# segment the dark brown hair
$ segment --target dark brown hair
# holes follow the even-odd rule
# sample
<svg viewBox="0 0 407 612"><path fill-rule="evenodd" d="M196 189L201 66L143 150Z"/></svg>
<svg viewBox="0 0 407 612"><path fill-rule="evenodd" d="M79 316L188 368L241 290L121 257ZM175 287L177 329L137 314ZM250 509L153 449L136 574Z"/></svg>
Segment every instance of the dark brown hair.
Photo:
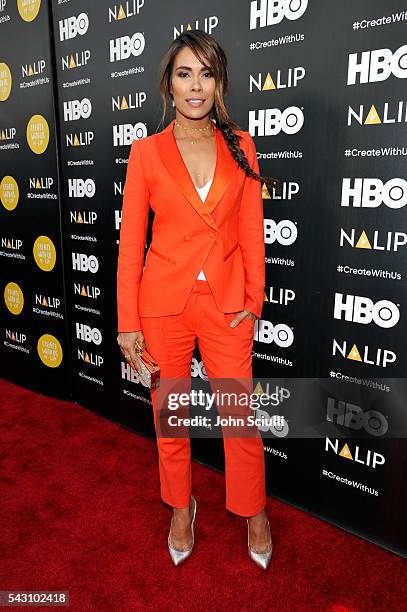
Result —
<svg viewBox="0 0 407 612"><path fill-rule="evenodd" d="M162 99L163 111L160 123L164 123L167 112L169 99L173 98L170 90L173 67L175 58L180 49L187 45L202 63L210 69L215 79L215 100L211 112L211 116L220 130L230 151L238 166L242 168L246 175L264 182L271 187L275 187L280 184L279 180L272 177L266 177L258 174L253 171L243 151L239 145L240 135L236 134L234 130L241 130L240 126L231 120L224 98L228 88L227 59L223 50L217 41L201 29L183 31L170 45L162 60L160 70L160 94Z"/></svg>

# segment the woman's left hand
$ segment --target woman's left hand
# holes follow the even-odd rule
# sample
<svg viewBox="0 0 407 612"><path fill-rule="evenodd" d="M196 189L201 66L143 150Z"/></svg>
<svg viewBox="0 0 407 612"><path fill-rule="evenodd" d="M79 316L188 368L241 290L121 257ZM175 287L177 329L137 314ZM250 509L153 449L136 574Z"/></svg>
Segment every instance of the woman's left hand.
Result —
<svg viewBox="0 0 407 612"><path fill-rule="evenodd" d="M231 327L235 327L246 317L251 318L249 319L255 320L258 318L255 314L250 311L246 310L242 310L236 314L235 318L231 321L230 325Z"/></svg>

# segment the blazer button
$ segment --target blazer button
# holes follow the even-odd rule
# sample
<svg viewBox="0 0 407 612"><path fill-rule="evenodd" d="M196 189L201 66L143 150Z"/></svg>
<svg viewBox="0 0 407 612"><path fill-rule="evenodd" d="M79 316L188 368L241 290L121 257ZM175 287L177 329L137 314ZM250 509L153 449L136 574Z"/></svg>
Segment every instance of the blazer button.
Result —
<svg viewBox="0 0 407 612"><path fill-rule="evenodd" d="M189 234L185 234L184 236L184 240L187 241L188 241L192 238L191 237Z"/></svg>
<svg viewBox="0 0 407 612"><path fill-rule="evenodd" d="M212 232L208 232L208 234L210 237L214 237L216 235Z"/></svg>

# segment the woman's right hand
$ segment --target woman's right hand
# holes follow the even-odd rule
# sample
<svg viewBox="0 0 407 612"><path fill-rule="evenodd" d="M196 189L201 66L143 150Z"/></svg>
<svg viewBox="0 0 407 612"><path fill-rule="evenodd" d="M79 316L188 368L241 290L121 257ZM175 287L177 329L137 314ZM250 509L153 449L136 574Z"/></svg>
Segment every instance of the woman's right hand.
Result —
<svg viewBox="0 0 407 612"><path fill-rule="evenodd" d="M142 330L137 331L129 332L119 332L117 337L117 341L122 352L126 360L133 369L138 373L139 371L137 364L136 349L136 342L143 347L145 347L144 340L144 336Z"/></svg>

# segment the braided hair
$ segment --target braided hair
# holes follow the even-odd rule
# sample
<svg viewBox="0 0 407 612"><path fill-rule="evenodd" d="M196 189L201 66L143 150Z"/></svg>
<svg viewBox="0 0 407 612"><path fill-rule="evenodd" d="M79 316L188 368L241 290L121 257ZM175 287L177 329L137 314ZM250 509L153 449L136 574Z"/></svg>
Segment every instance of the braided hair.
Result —
<svg viewBox="0 0 407 612"><path fill-rule="evenodd" d="M277 178L263 176L253 171L244 153L239 144L241 136L235 133L234 128L235 124L231 122L227 122L222 124L217 124L233 157L237 163L239 167L241 167L247 176L264 182L269 186L274 188L282 184L280 182ZM241 129L237 126L238 129Z"/></svg>
<svg viewBox="0 0 407 612"><path fill-rule="evenodd" d="M224 98L228 88L227 59L225 53L219 44L213 37L202 30L197 29L183 31L170 45L162 60L160 70L160 93L162 101L163 111L160 124L164 123L167 112L168 102L172 96L170 92L171 86L172 71L175 58L180 49L186 46L190 48L199 60L205 65L209 66L215 78L216 86L214 103L211 114L226 143L233 158L247 176L265 183L270 187L275 188L281 185L281 181L273 177L267 177L256 173L251 167L239 143L241 136L237 134L235 130L241 130L240 126L231 120Z"/></svg>

